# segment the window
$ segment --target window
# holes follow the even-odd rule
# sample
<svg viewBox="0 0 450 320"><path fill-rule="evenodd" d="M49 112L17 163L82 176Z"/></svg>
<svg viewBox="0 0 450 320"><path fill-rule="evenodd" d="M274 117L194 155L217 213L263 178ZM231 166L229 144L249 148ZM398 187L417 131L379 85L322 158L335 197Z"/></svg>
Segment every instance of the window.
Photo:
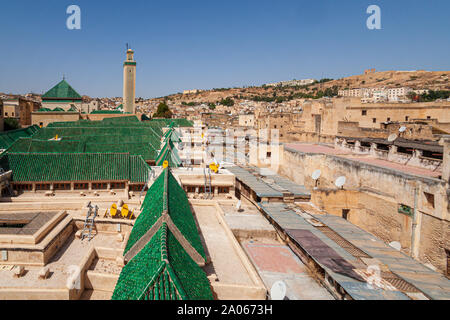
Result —
<svg viewBox="0 0 450 320"><path fill-rule="evenodd" d="M125 189L125 183L123 182L112 182L110 185L112 189Z"/></svg>
<svg viewBox="0 0 450 320"><path fill-rule="evenodd" d="M405 121L409 121L409 116L406 116L405 119Z"/></svg>
<svg viewBox="0 0 450 320"><path fill-rule="evenodd" d="M107 183L93 183L92 185L92 189L97 190L103 190L107 189Z"/></svg>
<svg viewBox="0 0 450 320"><path fill-rule="evenodd" d="M218 187L218 193L229 193L229 187Z"/></svg>
<svg viewBox="0 0 450 320"><path fill-rule="evenodd" d="M50 184L36 184L36 190L50 190Z"/></svg>
<svg viewBox="0 0 450 320"><path fill-rule="evenodd" d="M348 220L348 215L350 211L350 209L342 209L342 218L345 218L343 219Z"/></svg>
<svg viewBox="0 0 450 320"><path fill-rule="evenodd" d="M75 183L74 185L74 189L77 190L85 190L89 189L89 187L88 183Z"/></svg>
<svg viewBox="0 0 450 320"><path fill-rule="evenodd" d="M362 110L362 116L366 116L367 114L367 110Z"/></svg>
<svg viewBox="0 0 450 320"><path fill-rule="evenodd" d="M189 193L195 193L196 189L196 187L194 186L187 186L187 190L185 190Z"/></svg>
<svg viewBox="0 0 450 320"><path fill-rule="evenodd" d="M8 112L5 112L5 116L8 116Z"/></svg>
<svg viewBox="0 0 450 320"><path fill-rule="evenodd" d="M376 120L378 119L374 118L372 119L373 123L376 123L378 121Z"/></svg>
<svg viewBox="0 0 450 320"><path fill-rule="evenodd" d="M431 116L427 116L427 119L430 120L431 118Z"/></svg>
<svg viewBox="0 0 450 320"><path fill-rule="evenodd" d="M271 158L271 152L267 152L267 156L266 154L267 158Z"/></svg>
<svg viewBox="0 0 450 320"><path fill-rule="evenodd" d="M426 204L427 206L432 208L434 209L435 207L434 194L429 194L431 193L424 192L424 195L426 200Z"/></svg>
<svg viewBox="0 0 450 320"><path fill-rule="evenodd" d="M54 190L71 190L71 184L69 183L55 183L54 186Z"/></svg>
<svg viewBox="0 0 450 320"><path fill-rule="evenodd" d="M387 122L390 122L391 120L391 118L389 116L387 119Z"/></svg>

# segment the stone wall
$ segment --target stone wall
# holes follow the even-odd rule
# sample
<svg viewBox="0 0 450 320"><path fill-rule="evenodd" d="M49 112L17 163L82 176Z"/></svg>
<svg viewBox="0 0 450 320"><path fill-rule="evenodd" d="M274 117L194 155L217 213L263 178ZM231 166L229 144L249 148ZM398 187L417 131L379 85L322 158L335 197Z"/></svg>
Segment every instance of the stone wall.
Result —
<svg viewBox="0 0 450 320"><path fill-rule="evenodd" d="M342 216L342 209L350 209L348 218L351 222L387 242L398 241L402 244L403 251L425 263L431 263L440 270L444 272L445 249L449 247L448 225L450 218L449 209L448 185L442 180L411 175L388 168L384 168L331 155L302 153L285 147L284 153L278 168L278 173L312 190L316 183L311 177L312 172L320 168L322 173L317 185L318 189L312 192L312 202L332 214ZM334 181L340 176L346 176L347 180L343 190L338 190L334 185ZM400 205L406 205L412 209L412 214L409 216L399 212Z"/></svg>

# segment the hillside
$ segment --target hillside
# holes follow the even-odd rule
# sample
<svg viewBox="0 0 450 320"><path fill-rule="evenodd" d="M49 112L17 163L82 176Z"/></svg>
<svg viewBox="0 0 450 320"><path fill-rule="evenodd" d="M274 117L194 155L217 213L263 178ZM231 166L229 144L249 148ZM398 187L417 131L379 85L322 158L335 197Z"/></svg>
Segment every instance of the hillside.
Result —
<svg viewBox="0 0 450 320"><path fill-rule="evenodd" d="M406 86L415 89L444 90L450 90L450 71L440 71L436 72L420 71L384 71L352 76L301 87L286 87L282 88L264 87L254 87L215 89L200 92L193 94L176 94L151 100L155 101L170 100L176 103L188 103L192 102L201 103L207 103L211 102L216 103L222 99L229 97L239 100L254 100L260 98L268 98L281 97L288 101L292 98L299 98L303 95L307 95L316 96L320 91L325 94L331 91L336 93L337 90L346 89L376 87L381 87L392 88Z"/></svg>

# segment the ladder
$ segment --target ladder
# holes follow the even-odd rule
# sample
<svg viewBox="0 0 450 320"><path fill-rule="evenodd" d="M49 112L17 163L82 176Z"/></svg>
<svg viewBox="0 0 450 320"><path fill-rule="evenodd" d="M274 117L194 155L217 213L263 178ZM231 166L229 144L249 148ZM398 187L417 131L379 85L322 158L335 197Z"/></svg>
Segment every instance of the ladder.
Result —
<svg viewBox="0 0 450 320"><path fill-rule="evenodd" d="M86 217L81 235L81 240L83 240L87 237L90 242L93 239L92 230L95 225L95 219L98 213L98 206L93 207L89 201L89 203L87 207L89 208Z"/></svg>
<svg viewBox="0 0 450 320"><path fill-rule="evenodd" d="M206 197L206 199L211 199L212 197L211 188L212 190L211 179L211 172L210 168L206 169L207 168L203 168L204 178L204 189Z"/></svg>

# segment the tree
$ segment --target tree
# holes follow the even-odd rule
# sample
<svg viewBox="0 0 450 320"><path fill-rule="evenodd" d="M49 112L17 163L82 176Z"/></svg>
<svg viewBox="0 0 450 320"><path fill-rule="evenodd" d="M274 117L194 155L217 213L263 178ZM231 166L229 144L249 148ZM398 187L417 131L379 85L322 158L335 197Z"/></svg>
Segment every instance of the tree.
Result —
<svg viewBox="0 0 450 320"><path fill-rule="evenodd" d="M168 106L165 102L161 102L158 106L157 109L158 110L154 113L153 118L172 118L172 114L173 115Z"/></svg>
<svg viewBox="0 0 450 320"><path fill-rule="evenodd" d="M225 98L227 99L223 99L219 102L221 105L228 106L234 106L234 100L229 97Z"/></svg>
<svg viewBox="0 0 450 320"><path fill-rule="evenodd" d="M17 119L11 118L5 118L4 121L4 130L6 131L18 129L20 128L20 125Z"/></svg>
<svg viewBox="0 0 450 320"><path fill-rule="evenodd" d="M215 110L216 109L216 105L213 103L208 103L208 106L210 110Z"/></svg>

